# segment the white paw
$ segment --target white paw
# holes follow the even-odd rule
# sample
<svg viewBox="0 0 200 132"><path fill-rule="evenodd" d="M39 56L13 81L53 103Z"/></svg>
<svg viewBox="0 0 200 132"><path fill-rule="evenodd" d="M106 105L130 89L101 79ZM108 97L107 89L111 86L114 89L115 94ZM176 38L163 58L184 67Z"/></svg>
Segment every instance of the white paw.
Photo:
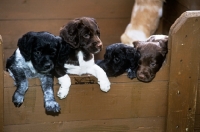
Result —
<svg viewBox="0 0 200 132"><path fill-rule="evenodd" d="M58 93L57 91L57 96L61 99L67 98L66 97L69 91L69 88L64 88L60 87Z"/></svg>
<svg viewBox="0 0 200 132"><path fill-rule="evenodd" d="M100 86L100 89L104 92L108 92L110 89L110 82L107 80L102 80L98 82Z"/></svg>

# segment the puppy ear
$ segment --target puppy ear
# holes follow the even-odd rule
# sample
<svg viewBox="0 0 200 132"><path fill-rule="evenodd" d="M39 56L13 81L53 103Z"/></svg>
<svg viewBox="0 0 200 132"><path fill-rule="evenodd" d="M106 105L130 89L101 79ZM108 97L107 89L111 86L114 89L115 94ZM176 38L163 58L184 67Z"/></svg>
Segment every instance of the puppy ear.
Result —
<svg viewBox="0 0 200 132"><path fill-rule="evenodd" d="M159 40L160 47L162 48L161 54L164 56L167 54L168 50L168 36L163 37L165 38Z"/></svg>
<svg viewBox="0 0 200 132"><path fill-rule="evenodd" d="M130 48L126 48L126 58L130 61L131 67L137 67L137 63L140 57L140 54L135 48L131 47Z"/></svg>
<svg viewBox="0 0 200 132"><path fill-rule="evenodd" d="M74 48L78 48L79 46L78 30L78 28L80 21L79 19L77 19L70 21L67 25L63 26L63 27L60 31L60 37L64 39L65 42L69 44Z"/></svg>
<svg viewBox="0 0 200 132"><path fill-rule="evenodd" d="M112 53L113 49L112 51L112 46L108 46L106 49L104 56L104 59L107 60L108 60L112 59Z"/></svg>
<svg viewBox="0 0 200 132"><path fill-rule="evenodd" d="M133 43L132 43L135 49L140 50L141 41L133 41Z"/></svg>
<svg viewBox="0 0 200 132"><path fill-rule="evenodd" d="M22 36L23 37L19 39L18 42L17 46L19 47L20 52L26 61L30 61L31 59L32 46L33 46L35 39L33 35L32 36L31 32L28 33Z"/></svg>

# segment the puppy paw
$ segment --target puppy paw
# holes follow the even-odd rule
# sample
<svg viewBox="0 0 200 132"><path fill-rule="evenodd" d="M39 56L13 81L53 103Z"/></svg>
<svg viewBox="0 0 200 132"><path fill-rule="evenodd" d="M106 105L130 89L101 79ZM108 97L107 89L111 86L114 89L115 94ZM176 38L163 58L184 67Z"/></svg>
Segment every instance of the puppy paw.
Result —
<svg viewBox="0 0 200 132"><path fill-rule="evenodd" d="M24 99L24 95L21 94L17 92L15 92L12 98L12 101L16 107L20 107L22 104Z"/></svg>
<svg viewBox="0 0 200 132"><path fill-rule="evenodd" d="M131 79L136 78L136 74L134 70L133 72L130 68L127 72L128 79L129 78Z"/></svg>
<svg viewBox="0 0 200 132"><path fill-rule="evenodd" d="M108 92L110 89L110 82L107 80L102 80L99 82L100 88L103 92Z"/></svg>
<svg viewBox="0 0 200 132"><path fill-rule="evenodd" d="M58 93L57 91L57 96L61 99L67 98L66 97L69 91L69 88L66 88L60 87Z"/></svg>
<svg viewBox="0 0 200 132"><path fill-rule="evenodd" d="M45 103L45 107L46 111L53 112L60 112L60 107L58 103L53 100L49 100L51 101L46 101Z"/></svg>

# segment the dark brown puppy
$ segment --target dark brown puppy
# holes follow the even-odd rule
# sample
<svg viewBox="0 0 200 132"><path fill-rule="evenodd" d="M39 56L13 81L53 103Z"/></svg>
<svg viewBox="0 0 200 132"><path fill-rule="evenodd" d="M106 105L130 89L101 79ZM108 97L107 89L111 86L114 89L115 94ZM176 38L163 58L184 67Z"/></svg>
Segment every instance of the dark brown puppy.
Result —
<svg viewBox="0 0 200 132"><path fill-rule="evenodd" d="M133 42L134 46L140 53L140 59L138 63L138 67L136 77L137 75L138 80L145 82L149 82L152 81L161 67L166 57L166 55L168 51L168 45L167 47L168 40L168 36L164 35L152 35L145 41L135 41Z"/></svg>
<svg viewBox="0 0 200 132"><path fill-rule="evenodd" d="M78 75L87 74L91 74L97 78L99 83L101 91L107 92L110 88L110 83L107 77L105 72L98 66L94 63L94 54L95 54L101 51L103 46L102 42L100 38L100 30L96 21L94 18L86 17L82 17L69 21L60 31L60 36L66 44L67 45L68 45L72 48L69 55L67 59L64 56L64 65L63 63L65 70L64 74L61 72L59 72L58 79L61 86L58 91L57 96L61 99L65 98L68 94L71 83L71 81L68 75L69 74L74 74Z"/></svg>

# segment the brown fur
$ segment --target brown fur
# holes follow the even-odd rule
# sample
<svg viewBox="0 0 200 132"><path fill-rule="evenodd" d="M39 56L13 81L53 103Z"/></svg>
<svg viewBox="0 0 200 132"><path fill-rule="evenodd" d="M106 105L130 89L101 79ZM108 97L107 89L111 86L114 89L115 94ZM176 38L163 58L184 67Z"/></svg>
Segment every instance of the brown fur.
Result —
<svg viewBox="0 0 200 132"><path fill-rule="evenodd" d="M132 42L138 40L143 41L147 39L150 35L154 34L158 26L160 17L162 16L162 8L164 0L135 0L135 3L132 11L131 20L121 37L121 42L125 44L128 44L132 46ZM134 32L135 31L137 32Z"/></svg>
<svg viewBox="0 0 200 132"><path fill-rule="evenodd" d="M153 35L150 37L145 41L135 41L133 42L134 46L140 53L140 58L138 63L138 67L136 75L138 80L145 82L149 82L152 81L161 67L166 57L166 55L168 51L167 45L168 41L168 36L164 35Z"/></svg>

